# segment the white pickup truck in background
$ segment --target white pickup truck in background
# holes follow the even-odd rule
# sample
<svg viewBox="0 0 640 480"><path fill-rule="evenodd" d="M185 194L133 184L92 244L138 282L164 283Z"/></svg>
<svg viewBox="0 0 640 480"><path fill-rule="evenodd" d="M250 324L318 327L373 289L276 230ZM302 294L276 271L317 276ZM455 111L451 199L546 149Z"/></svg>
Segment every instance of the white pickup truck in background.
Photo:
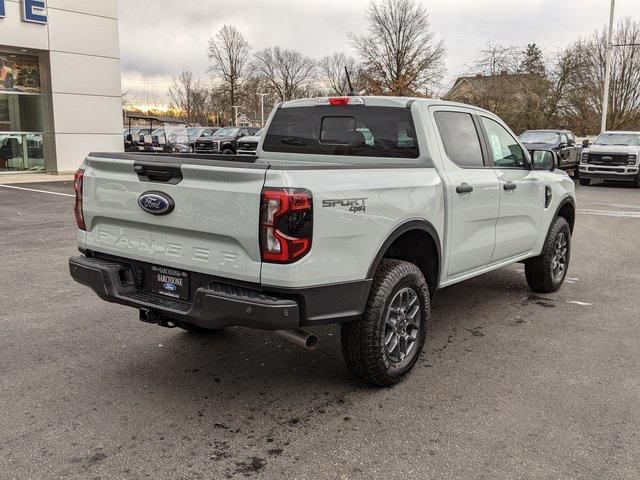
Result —
<svg viewBox="0 0 640 480"><path fill-rule="evenodd" d="M581 156L580 173L580 184L587 187L594 180L631 182L635 187L640 187L640 132L622 131L607 131L598 136L591 146L586 142Z"/></svg>
<svg viewBox="0 0 640 480"><path fill-rule="evenodd" d="M183 155L91 154L76 175L76 208L81 256L70 258L70 272L75 280L92 288L102 299L140 309L141 320L203 332L237 325L278 332L310 347L318 340L299 329L340 322L343 350L348 367L363 381L377 385L392 385L414 366L422 350L429 322L431 297L439 289L517 262L525 262L527 281L534 291L550 293L560 288L568 271L575 214L575 187L566 173L556 169L555 153L544 150L529 153L499 117L474 107L435 100L383 97L340 97L291 101L281 104L272 113L257 149L257 158Z"/></svg>

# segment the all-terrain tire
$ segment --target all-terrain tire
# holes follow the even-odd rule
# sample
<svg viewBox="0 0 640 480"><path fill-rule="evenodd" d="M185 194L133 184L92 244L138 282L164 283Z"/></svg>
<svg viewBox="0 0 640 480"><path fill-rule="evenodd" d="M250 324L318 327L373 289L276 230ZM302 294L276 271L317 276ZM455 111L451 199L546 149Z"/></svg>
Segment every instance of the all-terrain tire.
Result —
<svg viewBox="0 0 640 480"><path fill-rule="evenodd" d="M537 257L529 259L525 262L525 273L528 284L533 291L540 293L550 293L558 291L564 282L569 268L571 253L571 230L569 224L565 218L560 217L556 218L547 235L541 255ZM559 253L558 246L561 238L564 238L566 245L566 249L562 271L556 270L558 266L557 262Z"/></svg>
<svg viewBox="0 0 640 480"><path fill-rule="evenodd" d="M363 382L377 386L390 386L400 381L413 367L417 361L424 346L430 315L430 298L428 285L420 269L415 265L404 261L385 259L381 263L375 275L365 311L359 320L343 324L341 328L341 341L344 358L351 371ZM385 332L388 327L387 316L391 307L391 302L408 290L416 294L419 307L419 327L414 326L415 342L411 350L402 361L394 361L385 347Z"/></svg>

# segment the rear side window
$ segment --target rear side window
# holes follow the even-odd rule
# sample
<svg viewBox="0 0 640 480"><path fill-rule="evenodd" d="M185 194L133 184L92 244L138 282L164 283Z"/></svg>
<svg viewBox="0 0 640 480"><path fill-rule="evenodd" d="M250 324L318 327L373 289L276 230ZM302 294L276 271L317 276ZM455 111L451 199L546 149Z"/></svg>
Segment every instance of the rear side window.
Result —
<svg viewBox="0 0 640 480"><path fill-rule="evenodd" d="M446 154L453 162L462 167L483 167L484 163L479 136L471 115L467 113L457 112L435 112L435 118L442 139Z"/></svg>
<svg viewBox="0 0 640 480"><path fill-rule="evenodd" d="M416 158L420 155L412 116L409 109L393 107L345 106L314 106L307 107L282 108L277 111L267 131L263 146L264 151L290 153L395 158Z"/></svg>

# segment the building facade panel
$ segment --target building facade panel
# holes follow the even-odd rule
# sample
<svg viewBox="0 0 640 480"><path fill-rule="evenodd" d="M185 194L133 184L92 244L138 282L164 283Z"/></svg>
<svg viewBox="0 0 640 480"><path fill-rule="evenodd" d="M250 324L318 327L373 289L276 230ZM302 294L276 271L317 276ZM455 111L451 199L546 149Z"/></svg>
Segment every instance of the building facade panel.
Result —
<svg viewBox="0 0 640 480"><path fill-rule="evenodd" d="M100 134L85 135L86 141L79 141L80 134L56 134L57 154L57 168L59 172L74 172L87 155L92 152L109 152L122 151L123 147L123 138L121 133L116 135Z"/></svg>
<svg viewBox="0 0 640 480"><path fill-rule="evenodd" d="M25 22L23 21L22 6L21 2L10 0L5 0L5 18L0 18L0 45L25 49L48 50L48 33L47 28L41 25Z"/></svg>
<svg viewBox="0 0 640 480"><path fill-rule="evenodd" d="M117 3L112 1L94 0L48 0L48 9L58 9L98 16L108 17L114 19L118 19L117 10Z"/></svg>
<svg viewBox="0 0 640 480"><path fill-rule="evenodd" d="M5 6L5 17L0 19L0 173L23 171L45 171L52 173L75 171L90 151L123 151L122 114L117 9L117 0L45 0L45 9L40 9L29 0L0 0Z"/></svg>
<svg viewBox="0 0 640 480"><path fill-rule="evenodd" d="M118 59L90 56L79 54L52 51L50 54L52 93L72 93L90 95L121 97L120 64Z"/></svg>
<svg viewBox="0 0 640 480"><path fill-rule="evenodd" d="M114 58L119 58L118 25L117 20L109 18L94 16L63 10L49 8L49 28L50 50Z"/></svg>

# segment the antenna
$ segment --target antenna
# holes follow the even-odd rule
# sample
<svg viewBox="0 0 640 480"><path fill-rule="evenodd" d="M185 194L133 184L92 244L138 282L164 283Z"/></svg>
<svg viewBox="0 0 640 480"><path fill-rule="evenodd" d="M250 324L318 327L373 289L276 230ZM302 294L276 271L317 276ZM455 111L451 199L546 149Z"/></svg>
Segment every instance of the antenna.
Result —
<svg viewBox="0 0 640 480"><path fill-rule="evenodd" d="M352 85L349 73L348 68L346 65L344 68L345 69L346 77L349 88L349 90L348 95L351 96L357 95L357 94L354 90Z"/></svg>

